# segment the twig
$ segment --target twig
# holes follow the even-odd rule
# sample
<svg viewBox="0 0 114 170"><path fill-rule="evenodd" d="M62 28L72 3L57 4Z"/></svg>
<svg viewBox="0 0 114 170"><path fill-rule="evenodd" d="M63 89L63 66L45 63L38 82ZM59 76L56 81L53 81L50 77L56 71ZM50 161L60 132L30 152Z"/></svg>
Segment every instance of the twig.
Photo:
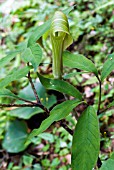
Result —
<svg viewBox="0 0 114 170"><path fill-rule="evenodd" d="M30 83L35 96L37 103L39 102L39 98L38 97L37 92L34 85L32 81L32 79L30 75L30 71L28 74L28 78ZM28 63L28 65L29 65L29 64Z"/></svg>
<svg viewBox="0 0 114 170"><path fill-rule="evenodd" d="M36 104L0 104L0 108L7 107L35 107L33 106L38 107L40 107Z"/></svg>
<svg viewBox="0 0 114 170"><path fill-rule="evenodd" d="M99 115L100 114L107 111L107 110L112 108L113 106L109 107L108 107L99 111Z"/></svg>
<svg viewBox="0 0 114 170"><path fill-rule="evenodd" d="M101 81L99 77L97 76L96 76L99 82L99 95L98 106L97 113L99 116L100 112L99 114L101 102Z"/></svg>
<svg viewBox="0 0 114 170"><path fill-rule="evenodd" d="M67 132L73 136L73 132L66 124L65 120L61 120L60 123L60 124Z"/></svg>
<svg viewBox="0 0 114 170"><path fill-rule="evenodd" d="M49 110L46 108L40 103L24 104L6 104L2 103L4 104L0 104L0 108L7 107L38 107L45 111L49 116Z"/></svg>
<svg viewBox="0 0 114 170"><path fill-rule="evenodd" d="M43 104L42 106L42 103L40 101L38 96L37 93L36 89L32 81L32 79L30 75L30 71L28 74L28 77L26 78L28 78L31 85L33 91L36 98L37 103L41 109L43 109L47 114L48 117L50 112ZM26 64L29 66L29 63Z"/></svg>

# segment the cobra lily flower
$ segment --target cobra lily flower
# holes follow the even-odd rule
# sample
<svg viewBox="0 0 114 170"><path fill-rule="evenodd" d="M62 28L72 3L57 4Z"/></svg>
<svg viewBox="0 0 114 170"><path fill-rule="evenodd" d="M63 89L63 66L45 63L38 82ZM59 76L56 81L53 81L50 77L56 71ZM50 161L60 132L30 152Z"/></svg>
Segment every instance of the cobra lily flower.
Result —
<svg viewBox="0 0 114 170"><path fill-rule="evenodd" d="M60 11L56 11L54 15L51 23L51 27L50 31L51 39L52 48L53 56L53 74L55 79L61 79L62 77L63 71L63 67L62 54L65 49L71 44L72 44L73 40L71 36L69 31L69 27L68 20L66 15Z"/></svg>

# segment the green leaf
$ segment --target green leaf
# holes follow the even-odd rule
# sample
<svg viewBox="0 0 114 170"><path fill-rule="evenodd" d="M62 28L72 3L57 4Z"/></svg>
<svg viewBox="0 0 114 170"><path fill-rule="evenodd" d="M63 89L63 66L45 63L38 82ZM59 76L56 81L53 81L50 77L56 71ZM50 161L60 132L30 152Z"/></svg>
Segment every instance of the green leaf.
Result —
<svg viewBox="0 0 114 170"><path fill-rule="evenodd" d="M0 88L2 88L6 86L11 82L15 80L18 80L23 77L26 76L30 69L30 67L25 67L19 70L15 70L15 72L13 72L13 73L6 76L0 83Z"/></svg>
<svg viewBox="0 0 114 170"><path fill-rule="evenodd" d="M34 164L33 167L34 167L33 170L42 170L42 169L40 165L41 164Z"/></svg>
<svg viewBox="0 0 114 170"><path fill-rule="evenodd" d="M14 94L9 90L5 88L1 88L0 91L0 97L10 97L18 99L18 98L19 97Z"/></svg>
<svg viewBox="0 0 114 170"><path fill-rule="evenodd" d="M77 124L75 130L73 137L72 150L72 170L92 170L92 167L93 169L95 165L99 154L100 144L100 138L99 125L97 115L93 107L91 106L89 106L82 114L79 119Z"/></svg>
<svg viewBox="0 0 114 170"><path fill-rule="evenodd" d="M24 51L27 46L27 42L25 42L27 41L23 42L16 46L16 49L13 51L8 52L7 56L0 59L0 68L4 67L5 65L9 64L10 61L16 57L16 55L21 53L22 51L23 53L23 49Z"/></svg>
<svg viewBox="0 0 114 170"><path fill-rule="evenodd" d="M41 25L36 28L35 29L32 33L28 40L28 47L34 44L44 33L50 29L51 19L45 22L45 23Z"/></svg>
<svg viewBox="0 0 114 170"><path fill-rule="evenodd" d="M62 93L68 94L69 95L75 97L80 100L82 99L82 96L80 92L73 86L67 82L66 82L62 80L56 79L52 79L46 78L42 76L39 74L38 75L40 80L42 84L46 89L50 89L58 91Z"/></svg>
<svg viewBox="0 0 114 170"><path fill-rule="evenodd" d="M28 41L26 40L21 42L15 46L17 51L23 52L25 49L26 47L27 49L27 45Z"/></svg>
<svg viewBox="0 0 114 170"><path fill-rule="evenodd" d="M31 166L32 163L34 158L30 156L25 155L24 154L22 158L23 160L23 164L26 166Z"/></svg>
<svg viewBox="0 0 114 170"><path fill-rule="evenodd" d="M114 105L114 101L112 101L108 106L108 108L113 107Z"/></svg>
<svg viewBox="0 0 114 170"><path fill-rule="evenodd" d="M54 167L54 169L58 169L56 168L60 163L60 159L58 158L54 158L50 166L52 170Z"/></svg>
<svg viewBox="0 0 114 170"><path fill-rule="evenodd" d="M32 116L37 114L40 113L44 112L42 109L37 107L35 108L25 107L27 108L17 108L10 111L8 115L19 118L24 119L30 119Z"/></svg>
<svg viewBox="0 0 114 170"><path fill-rule="evenodd" d="M33 44L35 45L32 45L25 49L23 53L22 54L22 58L25 62L29 63L27 62L31 62L35 70L37 70L37 68L39 65L41 61L42 57L42 51L39 45L37 44Z"/></svg>
<svg viewBox="0 0 114 170"><path fill-rule="evenodd" d="M54 135L53 135L49 133L46 132L39 134L38 138L39 137L50 142L51 143L55 142L54 141Z"/></svg>
<svg viewBox="0 0 114 170"><path fill-rule="evenodd" d="M109 55L109 57L104 64L103 67L101 74L101 81L103 81L114 69L114 53L113 53Z"/></svg>
<svg viewBox="0 0 114 170"><path fill-rule="evenodd" d="M17 153L24 150L27 146L25 144L26 139L28 135L27 131L27 127L24 121L14 120L16 121L10 122L9 123L7 127L6 133L2 144L3 148L7 150L8 152L13 153Z"/></svg>
<svg viewBox="0 0 114 170"><path fill-rule="evenodd" d="M114 170L114 151L112 155L107 161L104 162L100 169L101 170Z"/></svg>
<svg viewBox="0 0 114 170"><path fill-rule="evenodd" d="M60 104L59 104L52 109L50 113L50 116L42 122L42 123L39 129L34 129L31 133L28 138L28 140L32 139L33 137L38 135L47 129L53 122L58 121L65 118L72 110L72 109L81 103L82 102L80 102L76 100L69 100L64 102Z"/></svg>
<svg viewBox="0 0 114 170"><path fill-rule="evenodd" d="M10 64L9 63L16 55L16 54L20 53L17 51L13 51L9 53L8 53L6 57L4 57L1 59L0 60L0 68L4 67L6 64Z"/></svg>
<svg viewBox="0 0 114 170"><path fill-rule="evenodd" d="M73 54L67 51L66 50L63 54L63 64L68 67L72 68L76 68L82 70L90 72L93 72L97 77L98 73L98 72L94 64L95 63L91 63L93 62L82 55L80 54Z"/></svg>

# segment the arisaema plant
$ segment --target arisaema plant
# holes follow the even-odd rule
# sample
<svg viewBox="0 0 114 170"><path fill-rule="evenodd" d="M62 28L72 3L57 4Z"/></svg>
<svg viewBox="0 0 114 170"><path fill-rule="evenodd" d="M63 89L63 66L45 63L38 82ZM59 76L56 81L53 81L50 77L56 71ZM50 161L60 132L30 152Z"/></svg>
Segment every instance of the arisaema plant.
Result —
<svg viewBox="0 0 114 170"><path fill-rule="evenodd" d="M73 40L69 30L69 26L68 19L66 15L70 11L69 8L67 12L56 11L53 18L47 21L42 25L36 28L27 40L27 41L20 45L17 50L10 54L0 60L0 68L7 64L19 53L24 64L23 68L11 70L13 71L0 81L0 97L11 97L15 99L18 103L4 104L5 103L0 104L0 107L19 107L19 109L16 109L10 112L10 116L18 117L18 121L12 121L9 125L6 131L5 137L2 146L9 152L15 153L25 150L32 141L34 137L40 134L50 127L53 123L58 122L60 126L64 128L72 135L73 135L71 163L72 170L92 170L95 166L98 158L100 147L100 140L99 123L97 114L104 112L101 109L101 84L108 75L113 71L114 67L114 54L106 61L101 72L101 76L99 76L99 73L93 62L86 57L82 55L77 53L77 54L66 51L64 52L65 49L72 44ZM94 75L98 79L99 92L98 103L95 105L90 105L86 103L86 108L80 115L79 119L77 119L77 123L74 132L72 128L67 125L66 118L79 104L85 103L83 94L74 86L68 82L62 79L63 73L63 66L73 69L77 69L81 71L79 72L85 71ZM38 39L42 37L50 28L50 36L52 48L53 58L53 65L52 69L54 78L48 78L43 76L37 72L39 66L42 62L42 51L40 46L36 43ZM24 89L18 96L6 88L12 82L24 77L26 77L30 84L29 88L28 93ZM29 119L33 115L40 113L42 112L46 115L44 120L40 122L40 127L34 130L29 134L27 127L24 121L19 121L20 119ZM57 91L63 94L64 98L58 102L53 96L49 96L45 93L50 89L53 91ZM31 73L38 77L41 84L33 83ZM112 102L104 111L114 106L114 102ZM110 161L114 158L112 157L106 164L109 166ZM18 141L19 145L14 145ZM100 169L105 170L104 166ZM39 120L35 119L36 123ZM19 99L21 101L19 104ZM98 105L98 108L95 106Z"/></svg>

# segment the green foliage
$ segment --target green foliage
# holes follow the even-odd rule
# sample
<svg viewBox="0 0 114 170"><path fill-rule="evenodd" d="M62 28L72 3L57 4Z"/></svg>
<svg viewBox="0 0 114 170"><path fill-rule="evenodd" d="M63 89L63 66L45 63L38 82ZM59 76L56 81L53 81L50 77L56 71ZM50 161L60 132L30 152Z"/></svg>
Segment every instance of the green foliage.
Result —
<svg viewBox="0 0 114 170"><path fill-rule="evenodd" d="M41 113L44 111L40 108L36 107L36 108L25 107L23 108L19 108L11 110L9 114L7 115L10 115L12 117L16 117L22 119L29 119L34 115L39 114L37 113Z"/></svg>
<svg viewBox="0 0 114 170"><path fill-rule="evenodd" d="M103 163L102 168L101 166L100 170L110 170L108 169L113 170L114 168L114 153L112 153L112 155L107 161Z"/></svg>
<svg viewBox="0 0 114 170"><path fill-rule="evenodd" d="M31 166L32 162L33 162L33 158L29 156L24 155L23 158L23 162L25 166Z"/></svg>
<svg viewBox="0 0 114 170"><path fill-rule="evenodd" d="M0 88L6 87L9 83L15 80L18 80L23 77L26 76L30 69L30 67L27 67L27 66L23 68L18 70L14 69L16 70L13 70L13 72L5 77L0 83Z"/></svg>
<svg viewBox="0 0 114 170"><path fill-rule="evenodd" d="M65 66L73 68L78 68L78 69L90 72L93 72L97 77L98 73L98 72L96 68L92 62L88 59L82 55L78 54L73 54L69 52L64 52L63 55L63 62Z"/></svg>
<svg viewBox="0 0 114 170"><path fill-rule="evenodd" d="M64 93L68 95L73 96L80 100L82 99L82 96L79 91L70 84L69 83L62 80L51 79L47 78L44 77L39 74L38 75L38 76L41 82L44 86L46 89L50 89L60 91L58 92Z"/></svg>
<svg viewBox="0 0 114 170"><path fill-rule="evenodd" d="M28 140L32 139L33 137L38 135L47 129L52 123L56 121L56 122L61 120L65 118L70 113L74 107L78 106L81 102L80 102L76 100L73 100L69 101L69 100L64 102L60 104L58 104L58 105L54 107L55 108L51 110L50 115L48 118L43 121L39 129L36 129L32 131L28 138Z"/></svg>
<svg viewBox="0 0 114 170"><path fill-rule="evenodd" d="M2 144L3 148L7 150L8 152L13 153L17 153L23 151L27 146L25 144L26 139L28 135L27 131L27 127L24 121L15 120L15 121L10 122L6 128L7 132L6 133Z"/></svg>
<svg viewBox="0 0 114 170"><path fill-rule="evenodd" d="M37 44L33 44L35 45L32 45L27 48L26 48L22 54L22 58L25 62L29 63L28 62L32 63L33 66L36 71L37 69L37 68L41 62L42 56L42 51L39 45Z"/></svg>
<svg viewBox="0 0 114 170"><path fill-rule="evenodd" d="M3 110L4 111L0 111L0 140L3 140L4 138L5 129L7 121L7 116L5 111Z"/></svg>
<svg viewBox="0 0 114 170"><path fill-rule="evenodd" d="M103 81L114 69L114 55L112 52L112 54L107 57L109 57L104 64L103 67L101 74L101 81Z"/></svg>
<svg viewBox="0 0 114 170"><path fill-rule="evenodd" d="M19 97L14 94L9 90L5 88L1 88L0 91L0 97L11 97L17 99L19 99L17 98Z"/></svg>
<svg viewBox="0 0 114 170"><path fill-rule="evenodd" d="M34 82L34 85L36 89L36 91L41 102L45 107L49 108L53 106L56 102L56 98L52 93L51 95L47 94L46 90L43 85L39 82ZM31 85L30 84L24 88L20 91L18 96L25 99L32 100L33 100L33 101L37 99L35 97L33 91L31 88Z"/></svg>
<svg viewBox="0 0 114 170"><path fill-rule="evenodd" d="M0 58L0 68L3 67L11 61L16 55L17 54L20 52L16 51L12 51L14 52L10 52L7 56L2 58L1 60Z"/></svg>
<svg viewBox="0 0 114 170"><path fill-rule="evenodd" d="M45 140L50 141L50 143L53 143L54 141L54 136L51 134L45 132L43 133L42 133L38 136L41 138Z"/></svg>
<svg viewBox="0 0 114 170"><path fill-rule="evenodd" d="M105 0L101 1L85 1L79 0L70 2L64 1L56 1L51 0L45 1L27 0L29 1L17 2L13 2L13 8L6 11L5 2L0 8L0 39L0 110L0 137L3 149L10 153L17 153L26 150L23 155L18 165L14 162L7 163L3 161L3 165L6 165L5 169L14 170L19 169L28 170L55 169L66 170L72 168L72 170L91 170L94 168L104 170L113 169L114 163L113 154L107 161L103 161L107 156L107 151L111 146L111 141L114 137L112 130L113 126L113 120L114 95L113 84L114 62L114 43L113 39L114 33L114 19L113 12L114 2ZM64 158L70 154L70 148L72 151L72 157L71 166ZM33 156L27 152L34 148L38 152ZM103 164L101 167L98 158L100 149L101 151L100 158ZM4 168L1 161L0 168ZM100 132L101 134L101 148L100 145ZM33 127L28 127L30 122ZM102 150L105 155L103 160ZM53 79L52 71L55 74ZM52 152L56 153L53 157ZM41 156L35 156L41 153ZM105 154L105 146L107 150ZM67 48L68 51L63 51ZM73 36L74 41L71 40ZM45 115L43 118L39 117ZM45 156L46 152L49 154ZM67 131L62 128L63 126ZM51 134L47 131L50 130ZM51 55L53 52L53 58Z"/></svg>
<svg viewBox="0 0 114 170"><path fill-rule="evenodd" d="M28 47L32 46L35 42L36 44L36 42L45 32L49 30L50 26L51 20L49 20L40 26L36 27L32 34L31 35L28 40Z"/></svg>
<svg viewBox="0 0 114 170"><path fill-rule="evenodd" d="M108 105L108 109L109 108L114 106L114 101L112 102Z"/></svg>
<svg viewBox="0 0 114 170"><path fill-rule="evenodd" d="M51 19L45 22L45 23L40 26L36 27L35 29L31 34L28 40L28 47L32 45L46 32L50 29ZM66 15L67 14L74 8L72 7L69 8L63 11Z"/></svg>
<svg viewBox="0 0 114 170"><path fill-rule="evenodd" d="M95 165L99 154L100 142L100 134L99 130L98 119L95 111L93 107L91 106L89 106L82 114L79 119L77 124L75 130L73 137L72 152L72 170L76 170L74 169L81 170L91 170Z"/></svg>

